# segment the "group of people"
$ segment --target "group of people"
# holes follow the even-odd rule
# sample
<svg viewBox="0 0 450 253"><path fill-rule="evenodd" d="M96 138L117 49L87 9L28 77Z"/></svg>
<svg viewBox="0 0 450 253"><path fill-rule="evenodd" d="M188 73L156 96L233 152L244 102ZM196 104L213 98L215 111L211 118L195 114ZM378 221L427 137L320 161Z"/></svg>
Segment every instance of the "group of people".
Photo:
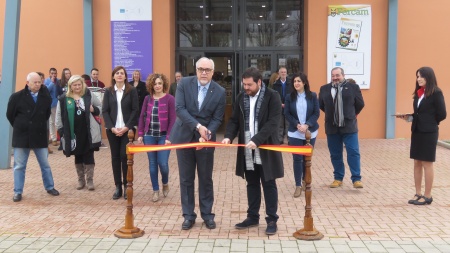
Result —
<svg viewBox="0 0 450 253"><path fill-rule="evenodd" d="M60 135L64 154L68 157L75 156L75 168L78 175L78 189L94 190L93 178L95 162L93 153L100 147L101 135L98 117L102 114L110 147L112 169L116 188L113 194L112 199L127 198L127 164L126 147L129 130L137 131L137 142L151 145L177 144L216 141L217 130L222 123L225 109L225 89L211 79L214 72L214 61L203 56L196 63L196 75L182 78L180 71L176 73L176 83L169 86L168 79L164 74L154 73L148 76L145 83L140 80L140 73L135 71L130 84L125 67L119 66L113 68L110 87L105 88L103 101L92 95L84 78L77 75L67 77L66 91L59 96L56 103L56 125ZM266 210L266 234L273 235L277 230L278 193L276 179L284 177L284 169L281 153L258 148L262 144L279 145L284 138L284 126L288 137L288 145L301 146L306 144L306 131L311 133L311 142L313 146L318 134L320 109L325 113L325 131L332 164L334 169L334 180L329 187L334 188L342 186L345 173L343 158L343 148L345 144L353 187L362 189L357 117L365 105L359 85L345 78L344 69L337 67L331 70L331 82L322 86L318 95L312 91L306 73L296 73L288 80L286 67L280 68L279 79L274 82L272 89L263 84L261 72L252 66L243 72L242 79L242 92L237 95L232 114L227 125L222 143L229 144L237 137L237 143L246 145L237 149L236 174L246 180L248 206L246 219L234 226L237 230L259 225L259 212L262 198L261 185L263 190ZM27 84L24 89L12 95L8 104L7 117L13 127L14 167L14 201L22 200L26 164L30 150L34 151L40 165L45 188L50 195L60 195L55 188L50 167L47 160L47 121L51 115L54 102L47 87L37 73L32 72L27 77ZM442 93L431 68L424 67L418 70L414 96L414 114L400 114L396 116L412 122L411 157L414 161L414 174L416 186L416 195L409 203L419 205L432 203L431 191L438 129L437 125L446 117L445 105ZM187 230L194 226L197 215L195 211L195 174L197 170L200 215L208 229L216 228L213 210L214 196L212 179L215 147L176 149L178 163L182 212L184 219L181 228ZM165 198L169 192L169 169L168 162L170 150L148 152L149 171L153 189L153 202L160 199L159 171L162 179L162 194ZM299 197L304 189L304 156L293 153L293 166L295 181L294 197ZM425 194L421 194L422 169L425 169ZM50 82L55 84L56 78L50 71ZM89 80L89 85L94 85L93 80Z"/></svg>

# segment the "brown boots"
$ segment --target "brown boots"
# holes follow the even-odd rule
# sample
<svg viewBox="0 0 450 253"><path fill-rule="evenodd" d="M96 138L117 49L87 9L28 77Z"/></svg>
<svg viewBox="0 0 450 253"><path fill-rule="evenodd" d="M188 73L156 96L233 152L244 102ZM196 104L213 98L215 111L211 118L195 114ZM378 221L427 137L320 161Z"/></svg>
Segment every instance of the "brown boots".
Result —
<svg viewBox="0 0 450 253"><path fill-rule="evenodd" d="M90 165L85 165L86 171L86 176L87 186L88 190L92 191L95 190L94 183L93 184L94 168L95 164L88 164Z"/></svg>
<svg viewBox="0 0 450 253"><path fill-rule="evenodd" d="M78 185L76 189L79 190L83 189L84 188L86 184L85 177L85 169L84 164L75 164L76 169L78 177Z"/></svg>
<svg viewBox="0 0 450 253"><path fill-rule="evenodd" d="M78 176L78 185L76 189L79 190L83 189L86 185L87 183L87 187L90 191L95 190L95 188L93 182L94 168L95 164L87 164L89 165L81 164L75 164Z"/></svg>

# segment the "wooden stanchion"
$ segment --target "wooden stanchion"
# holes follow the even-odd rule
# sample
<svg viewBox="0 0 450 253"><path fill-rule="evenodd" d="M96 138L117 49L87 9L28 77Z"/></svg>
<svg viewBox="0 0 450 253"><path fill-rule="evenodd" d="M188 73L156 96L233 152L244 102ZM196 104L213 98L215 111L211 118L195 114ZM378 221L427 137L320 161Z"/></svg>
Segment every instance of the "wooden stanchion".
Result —
<svg viewBox="0 0 450 253"><path fill-rule="evenodd" d="M312 183L311 168L311 162L314 150L312 150L311 155L304 155L305 163L305 181L306 185L305 196L306 201L304 221L304 228L296 231L293 235L296 239L303 240L318 240L323 239L324 235L315 229L313 222L312 211L312 207L311 202L312 198L311 181ZM310 141L311 137L311 133L307 130L305 138L306 137L307 146L311 146Z"/></svg>
<svg viewBox="0 0 450 253"><path fill-rule="evenodd" d="M117 230L114 234L117 238L124 238L128 239L142 237L145 231L138 228L134 226L133 203L132 205L133 197L133 173L134 155L129 153L127 148L127 163L128 167L127 174L127 187L126 191L127 195L127 209L125 217L125 226ZM130 129L128 132L129 144L128 142L127 147L133 145L134 136L134 132Z"/></svg>

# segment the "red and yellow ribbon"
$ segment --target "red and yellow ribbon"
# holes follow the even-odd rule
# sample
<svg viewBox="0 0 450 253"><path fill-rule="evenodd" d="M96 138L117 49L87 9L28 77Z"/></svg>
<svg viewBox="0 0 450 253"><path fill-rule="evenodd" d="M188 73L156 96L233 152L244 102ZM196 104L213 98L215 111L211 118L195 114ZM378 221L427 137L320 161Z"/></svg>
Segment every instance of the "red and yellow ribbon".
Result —
<svg viewBox="0 0 450 253"><path fill-rule="evenodd" d="M199 142L195 143L176 144L162 145L127 145L127 153L132 154L145 152L149 152L166 150L188 148L197 148L220 147L245 147L245 144L224 144L217 142ZM263 149L281 152L287 152L295 154L311 156L313 150L312 146L292 146L270 145L261 145L257 148Z"/></svg>

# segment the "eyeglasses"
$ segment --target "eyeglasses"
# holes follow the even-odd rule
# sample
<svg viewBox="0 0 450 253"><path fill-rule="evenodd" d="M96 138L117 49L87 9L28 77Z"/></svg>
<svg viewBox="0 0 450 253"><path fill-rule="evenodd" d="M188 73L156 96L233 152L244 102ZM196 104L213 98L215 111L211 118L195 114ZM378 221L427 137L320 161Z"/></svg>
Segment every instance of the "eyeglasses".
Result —
<svg viewBox="0 0 450 253"><path fill-rule="evenodd" d="M201 73L205 72L207 74L211 73L212 69L206 68L207 69L203 68L197 68L197 70L200 74Z"/></svg>

